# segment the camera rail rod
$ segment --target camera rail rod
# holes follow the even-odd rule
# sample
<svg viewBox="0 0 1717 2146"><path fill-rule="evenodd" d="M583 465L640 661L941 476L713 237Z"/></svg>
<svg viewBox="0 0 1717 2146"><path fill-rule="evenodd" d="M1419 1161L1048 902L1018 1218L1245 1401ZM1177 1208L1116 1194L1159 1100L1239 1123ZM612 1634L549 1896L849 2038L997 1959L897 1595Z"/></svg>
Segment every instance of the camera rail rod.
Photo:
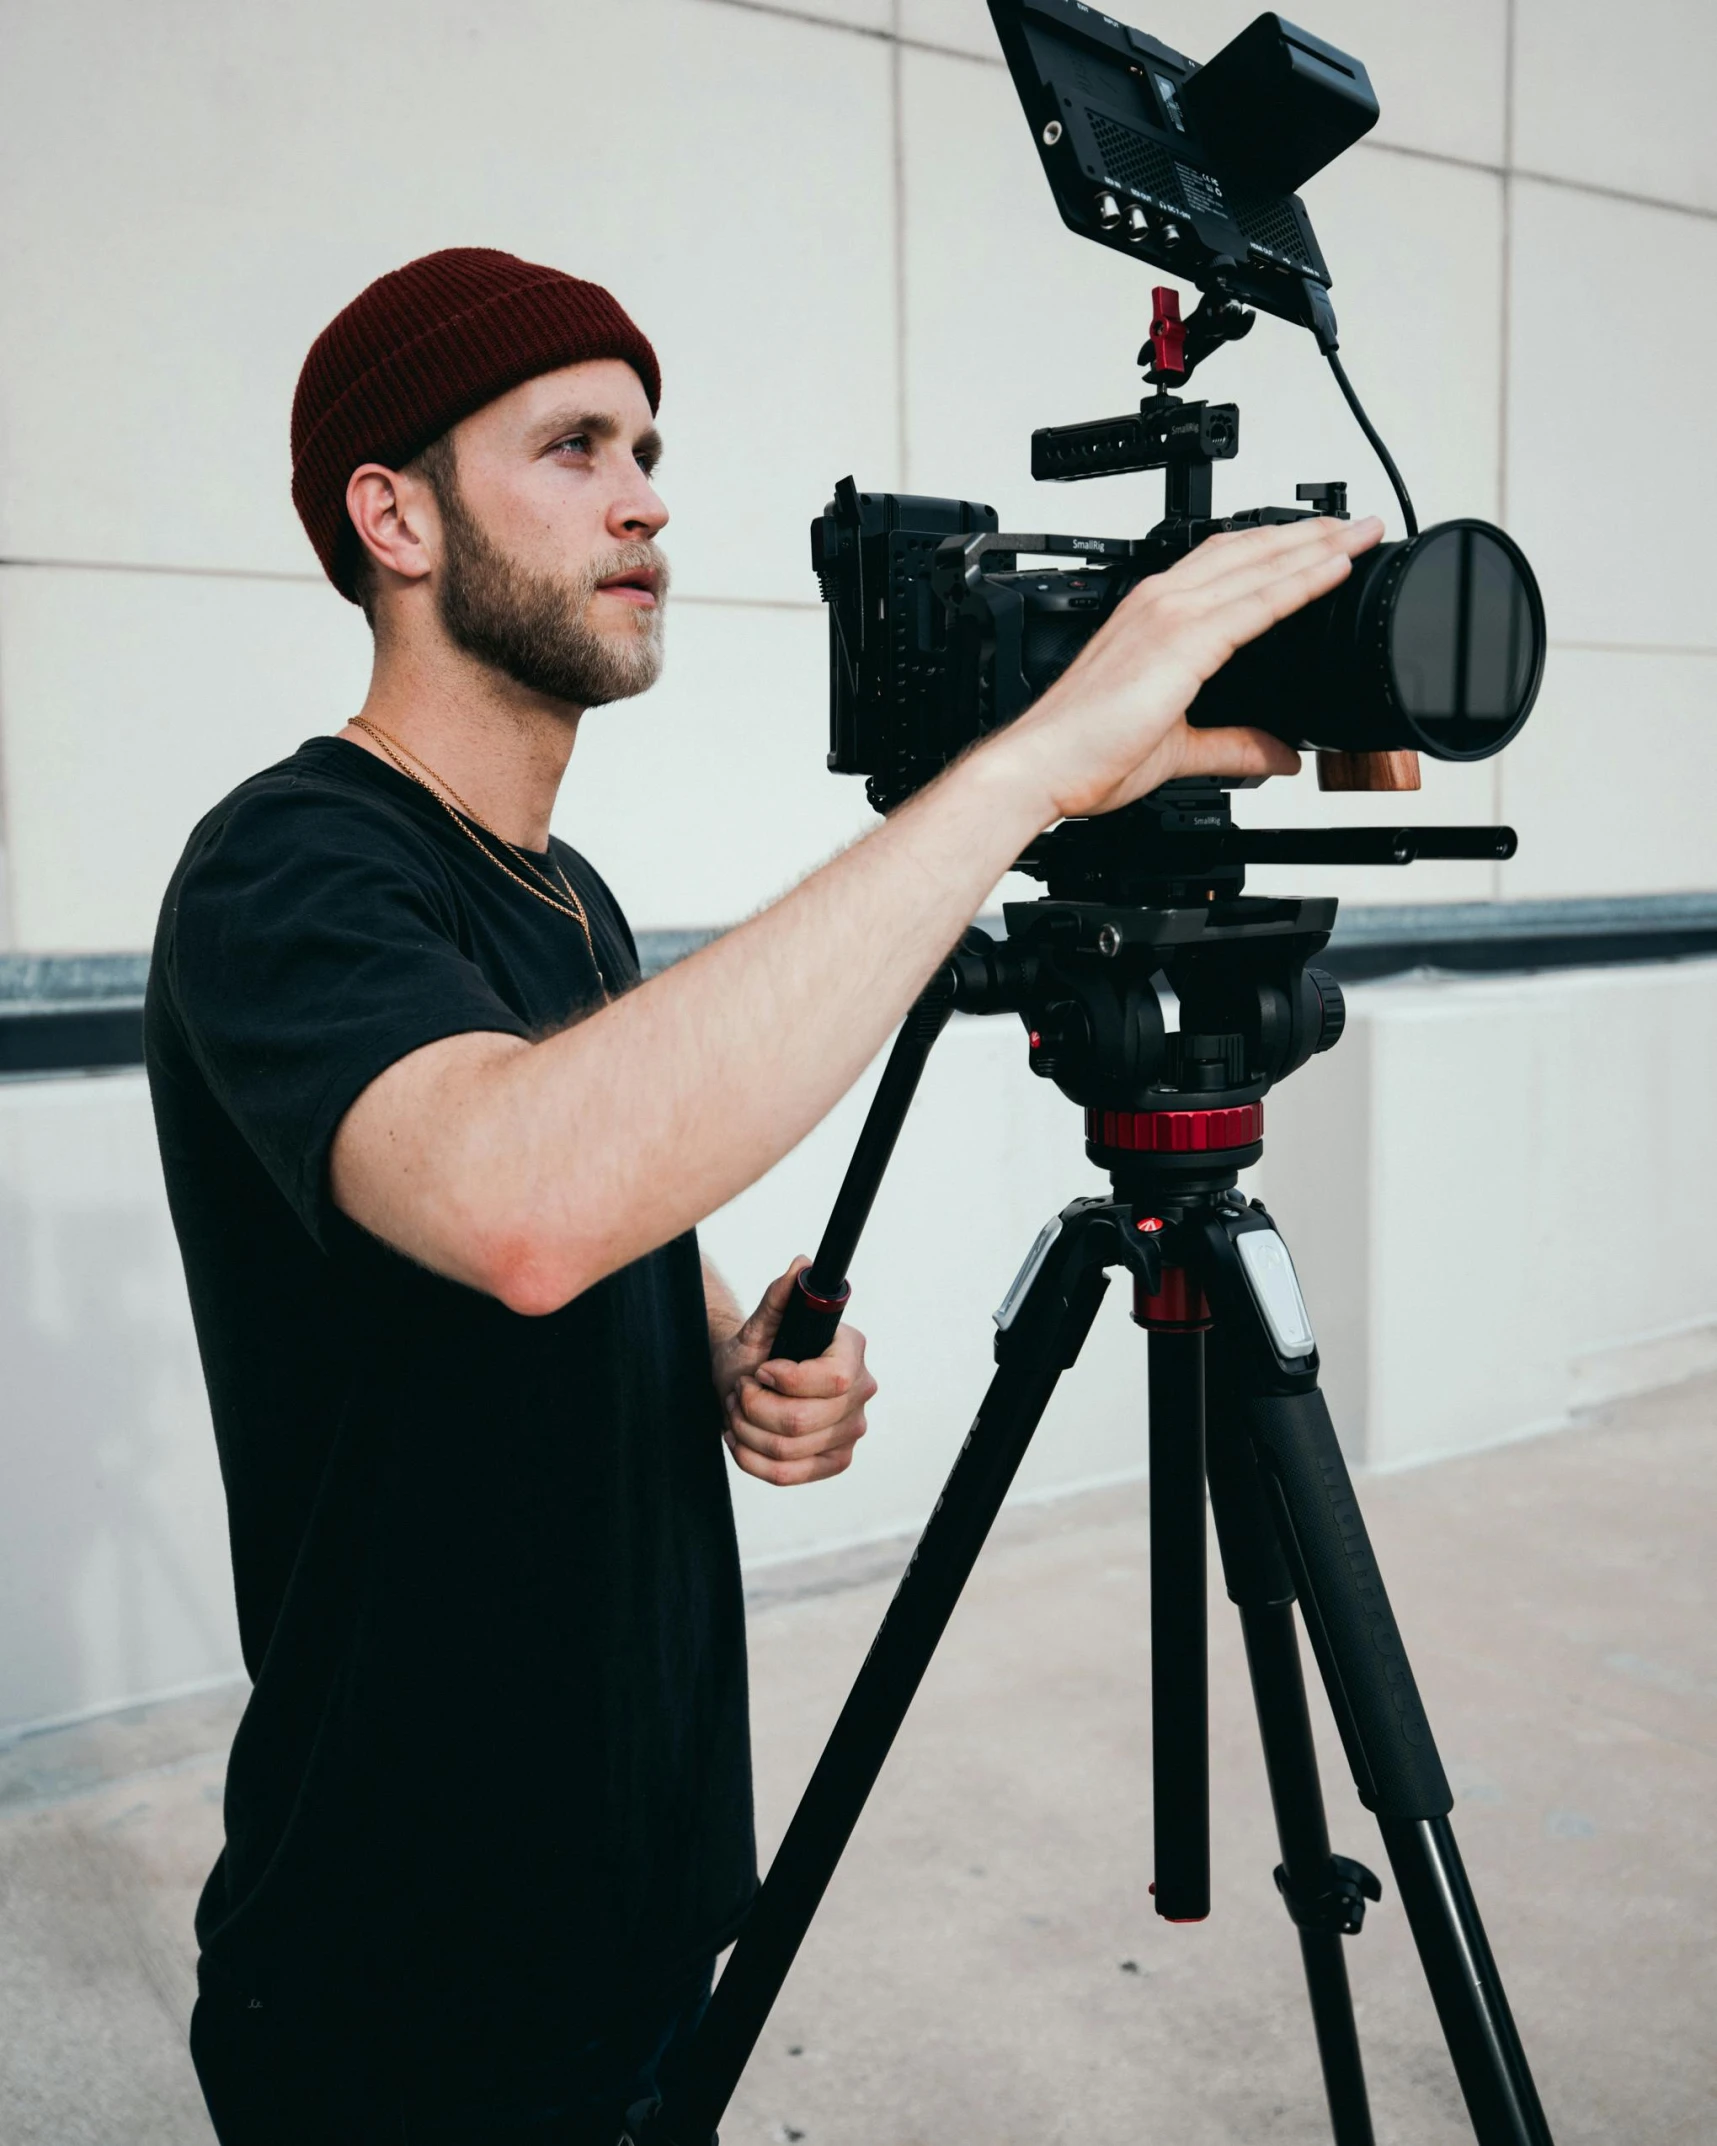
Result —
<svg viewBox="0 0 1717 2146"><path fill-rule="evenodd" d="M1217 864L1273 864L1404 865L1422 859L1506 860L1513 857L1519 844L1515 830L1505 826L1425 826L1325 829L1269 829L1232 826L1225 829L1182 833L1166 831L1153 837L1150 853L1153 862L1160 853L1164 866L1179 872L1206 858Z"/></svg>

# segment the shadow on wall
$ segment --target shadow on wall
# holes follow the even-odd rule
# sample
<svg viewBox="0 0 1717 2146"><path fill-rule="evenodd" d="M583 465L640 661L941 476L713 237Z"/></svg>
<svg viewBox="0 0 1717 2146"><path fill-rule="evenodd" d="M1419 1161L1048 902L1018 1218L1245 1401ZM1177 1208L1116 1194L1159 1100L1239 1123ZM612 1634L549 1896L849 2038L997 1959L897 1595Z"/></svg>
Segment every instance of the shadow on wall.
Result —
<svg viewBox="0 0 1717 2146"><path fill-rule="evenodd" d="M240 1674L221 1486L182 1277L156 1161L143 1075L15 1083L0 1090L0 1348L5 1400L0 1426L0 1734Z"/></svg>

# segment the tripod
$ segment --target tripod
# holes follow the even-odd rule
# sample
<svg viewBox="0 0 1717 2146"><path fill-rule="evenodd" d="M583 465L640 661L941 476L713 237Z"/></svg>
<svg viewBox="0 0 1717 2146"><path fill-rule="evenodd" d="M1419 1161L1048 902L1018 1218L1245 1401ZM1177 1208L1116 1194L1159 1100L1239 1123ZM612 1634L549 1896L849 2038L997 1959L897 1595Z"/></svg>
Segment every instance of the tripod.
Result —
<svg viewBox="0 0 1717 2146"><path fill-rule="evenodd" d="M1268 1213L1236 1190L1237 1173L1261 1156L1264 1091L1340 1038L1344 1008L1334 979L1307 964L1329 937L1334 901L1233 896L1163 907L1058 899L1008 906L1005 943L970 932L902 1025L815 1260L801 1275L776 1351L800 1359L826 1348L848 1297L847 1270L929 1052L953 1011L1018 1013L1029 1027L1032 1066L1086 1106L1087 1153L1112 1179L1110 1196L1075 1199L1042 1230L999 1311L993 1380L663 2106L634 2113L635 2146L708 2146L1061 1374L1075 1363L1114 1268L1128 1273L1148 1343L1155 1911L1171 1922L1209 1913L1205 1503L1207 1487L1228 1592L1239 1611L1282 1856L1274 1879L1298 1933L1336 2146L1370 2146L1374 2138L1342 1947L1382 1890L1371 1870L1330 1850L1293 1614L1298 1603L1361 1800L1375 1814L1480 2146L1549 2146L1550 2136L1451 1831L1449 1790L1319 1385L1316 1342L1287 1250ZM1173 785L1113 824L1073 822L1045 837L1027 861L1063 887L1115 879L1118 846L1146 835L1158 889L1177 826L1217 810L1205 863L1253 842L1196 785ZM1413 829L1421 853L1494 854L1507 830Z"/></svg>

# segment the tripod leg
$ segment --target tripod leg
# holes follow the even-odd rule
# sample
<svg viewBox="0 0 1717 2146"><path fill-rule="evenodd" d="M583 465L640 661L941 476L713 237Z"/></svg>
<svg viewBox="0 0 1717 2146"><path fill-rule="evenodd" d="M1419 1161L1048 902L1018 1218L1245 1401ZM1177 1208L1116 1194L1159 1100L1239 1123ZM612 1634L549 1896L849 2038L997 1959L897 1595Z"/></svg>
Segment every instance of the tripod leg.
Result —
<svg viewBox="0 0 1717 2146"><path fill-rule="evenodd" d="M1549 2146L1549 2130L1449 1827L1450 1794L1322 1395L1315 1389L1295 1396L1256 1396L1247 1412L1255 1446L1274 1493L1285 1546L1298 1574L1308 1625L1362 1799L1376 1812L1480 2146Z"/></svg>
<svg viewBox="0 0 1717 2146"><path fill-rule="evenodd" d="M1294 1590L1249 1447L1237 1426L1223 1385L1219 1332L1209 1353L1209 1488L1228 1593L1238 1607L1282 1857L1276 1881L1297 1927L1335 2146L1373 2146L1374 2137L1343 1949L1343 1936L1358 1932L1368 1874L1331 1854L1293 1614Z"/></svg>
<svg viewBox="0 0 1717 2146"><path fill-rule="evenodd" d="M630 2135L649 2146L713 2146L716 2129L1062 1372L1075 1361L1107 1284L1102 1261L1117 1256L1112 1210L1100 1201L1075 1202L1040 1240L1001 1313L997 1371L711 1999L677 2080L660 2111Z"/></svg>
<svg viewBox="0 0 1717 2146"><path fill-rule="evenodd" d="M1447 1821L1453 1801L1324 1400L1317 1387L1308 1326L1300 1343L1309 1353L1286 1359L1276 1337L1290 1336L1299 1292L1283 1302L1285 1250L1262 1210L1229 1208L1208 1220L1206 1288L1233 1340L1233 1393L1256 1459L1360 1797L1377 1814L1479 2146L1549 2146L1550 2134ZM1248 1262L1235 1248L1257 1230L1276 1240Z"/></svg>
<svg viewBox="0 0 1717 2146"><path fill-rule="evenodd" d="M1316 1388L1294 1396L1254 1396L1247 1411L1255 1447L1275 1498L1285 1549L1296 1570L1307 1623L1362 1799L1376 1812L1480 2146L1548 2146L1550 2135L1448 1823L1451 1797L1323 1398Z"/></svg>
<svg viewBox="0 0 1717 2146"><path fill-rule="evenodd" d="M1152 1331L1148 1340L1154 1867L1154 1902L1157 1915L1172 1921L1198 1921L1209 1915L1209 1796L1204 1357L1204 1333Z"/></svg>
<svg viewBox="0 0 1717 2146"><path fill-rule="evenodd" d="M1447 1816L1412 1820L1380 1817L1379 1823L1475 2127L1480 2141L1532 2141L1534 2146L1549 2146L1550 2134Z"/></svg>
<svg viewBox="0 0 1717 2146"><path fill-rule="evenodd" d="M1327 1897L1333 1868L1292 1611L1285 1607L1241 1611L1241 1620L1283 1855L1279 1884L1287 1897L1297 1880ZM1336 2146L1371 2146L1374 2136L1340 1930L1300 1921L1298 1935Z"/></svg>

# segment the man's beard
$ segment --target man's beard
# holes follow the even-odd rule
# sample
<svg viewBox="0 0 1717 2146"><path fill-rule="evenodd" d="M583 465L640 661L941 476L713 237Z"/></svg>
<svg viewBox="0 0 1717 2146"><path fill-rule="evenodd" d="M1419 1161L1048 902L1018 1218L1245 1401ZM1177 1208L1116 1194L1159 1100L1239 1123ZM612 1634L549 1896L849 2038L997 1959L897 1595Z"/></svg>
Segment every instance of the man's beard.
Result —
<svg viewBox="0 0 1717 2146"><path fill-rule="evenodd" d="M500 550L472 516L455 484L435 487L446 541L436 601L443 626L458 647L531 691L584 709L640 694L657 682L663 664L663 616L669 576L666 558L649 540L621 545L590 560L574 577L562 578L524 568ZM644 568L655 572L655 605L630 607L637 614L604 633L590 622L589 609L599 584L617 574Z"/></svg>

